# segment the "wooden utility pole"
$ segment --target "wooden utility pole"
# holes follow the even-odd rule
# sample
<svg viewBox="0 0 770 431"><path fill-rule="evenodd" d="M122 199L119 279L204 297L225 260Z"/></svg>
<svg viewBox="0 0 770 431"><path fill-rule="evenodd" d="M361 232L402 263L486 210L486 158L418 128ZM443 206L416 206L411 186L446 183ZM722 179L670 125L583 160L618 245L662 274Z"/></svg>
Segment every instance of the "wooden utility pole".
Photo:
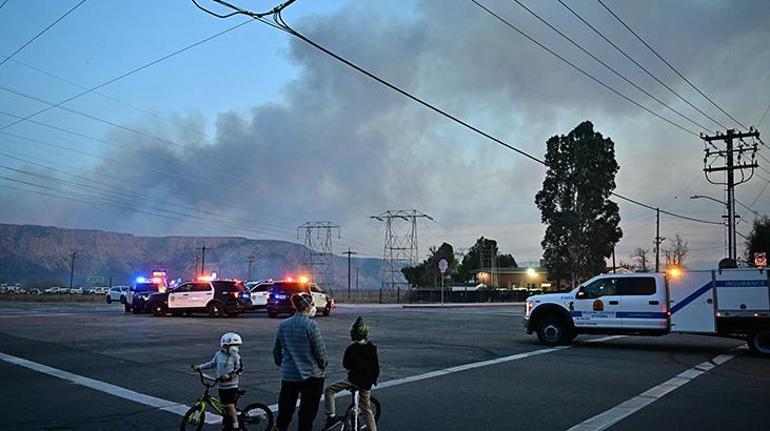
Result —
<svg viewBox="0 0 770 431"><path fill-rule="evenodd" d="M358 253L354 251L352 251L349 247L347 251L342 253L342 254L346 254L348 257L348 285L347 298L349 302L351 298L351 259L352 255L354 255Z"/></svg>
<svg viewBox="0 0 770 431"><path fill-rule="evenodd" d="M660 236L660 209L656 207L656 235L654 239L655 249L655 272L660 272L660 246L662 242L665 238Z"/></svg>
<svg viewBox="0 0 770 431"><path fill-rule="evenodd" d="M71 289L73 288L73 284L75 267L75 261L77 256L77 252L74 251L70 253L71 258L70 265L70 277L69 288Z"/></svg>
<svg viewBox="0 0 770 431"><path fill-rule="evenodd" d="M728 259L737 260L737 254L735 200L734 187L748 181L753 175L755 170L758 166L755 158L758 147L757 143L749 144L745 142L743 138L759 138L759 131L751 127L748 132L737 132L733 129L728 129L724 134L720 133L710 136L701 134L701 138L714 148L704 147L705 154L704 161L704 172L708 181L713 184L724 184L727 189L727 199L726 203L727 211L728 241ZM713 181L709 175L716 172L726 172L726 182ZM713 166L714 160L724 158L726 163L722 166ZM717 148L712 142L721 140L725 145L724 150ZM740 171L742 180L735 182L735 171ZM733 141L738 139L740 143L736 149ZM750 154L750 162L742 161L748 158L744 153ZM751 173L747 175L742 172L747 169L751 169ZM734 162L737 155L738 163Z"/></svg>
<svg viewBox="0 0 770 431"><path fill-rule="evenodd" d="M256 256L250 255L251 256L247 256L248 274L248 276L247 281L251 281L252 277L252 269L253 265L256 260Z"/></svg>

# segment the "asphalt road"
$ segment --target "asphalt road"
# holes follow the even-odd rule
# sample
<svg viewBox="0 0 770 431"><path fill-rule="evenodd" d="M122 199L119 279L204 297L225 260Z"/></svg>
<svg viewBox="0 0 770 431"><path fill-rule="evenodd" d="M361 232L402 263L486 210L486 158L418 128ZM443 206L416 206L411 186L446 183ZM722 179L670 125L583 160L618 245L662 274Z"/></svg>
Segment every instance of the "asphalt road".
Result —
<svg viewBox="0 0 770 431"><path fill-rule="evenodd" d="M770 410L770 360L751 357L740 341L696 336L672 335L664 337L581 337L569 348L550 349L538 344L535 337L526 334L520 324L520 306L450 309L409 309L361 306L338 308L330 318L317 318L330 354L327 383L345 376L340 357L348 342L348 327L359 314L371 325L371 339L378 345L383 372L375 394L383 403L382 430L501 430L520 429L537 430L590 429L649 430L770 429L766 413ZM244 400L276 403L280 377L270 353L278 319L268 319L264 313L247 314L234 319L199 317L160 318L124 314L119 305L93 304L0 304L0 430L177 430L181 416L158 408L192 401L202 392L196 376L189 371L189 364L208 360L217 348L221 333L232 330L241 333L245 343L241 350L247 370L241 384L248 392ZM125 389L135 396L170 402L152 406L125 399ZM324 421L320 413L316 430Z"/></svg>

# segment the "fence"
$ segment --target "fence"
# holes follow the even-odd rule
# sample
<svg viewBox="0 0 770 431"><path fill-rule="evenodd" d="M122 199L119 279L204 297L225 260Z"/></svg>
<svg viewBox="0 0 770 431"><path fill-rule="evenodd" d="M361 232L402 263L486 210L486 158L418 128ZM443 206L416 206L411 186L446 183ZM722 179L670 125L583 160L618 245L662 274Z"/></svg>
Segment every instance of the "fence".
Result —
<svg viewBox="0 0 770 431"><path fill-rule="evenodd" d="M375 303L439 303L441 299L441 291L433 289L407 289L401 290L377 289L375 290L363 290L351 292L351 296L349 300L346 291L339 290L335 292L335 301L339 303L352 303L356 304ZM501 290L486 289L482 290L454 291L444 290L444 303L483 303L506 302L523 302L528 297L536 293L542 293L538 290L516 289L505 289Z"/></svg>

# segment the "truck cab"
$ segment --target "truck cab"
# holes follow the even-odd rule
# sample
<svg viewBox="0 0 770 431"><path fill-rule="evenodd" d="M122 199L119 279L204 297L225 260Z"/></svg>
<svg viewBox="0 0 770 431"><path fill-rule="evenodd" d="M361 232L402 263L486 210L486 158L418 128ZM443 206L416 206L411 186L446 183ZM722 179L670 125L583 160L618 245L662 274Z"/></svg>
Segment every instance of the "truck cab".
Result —
<svg viewBox="0 0 770 431"><path fill-rule="evenodd" d="M540 341L550 344L557 344L572 340L580 333L619 333L661 335L669 331L669 316L667 312L668 297L665 276L661 274L604 274L592 278L569 292L537 295L528 298L526 307L525 322L528 333L537 332Z"/></svg>

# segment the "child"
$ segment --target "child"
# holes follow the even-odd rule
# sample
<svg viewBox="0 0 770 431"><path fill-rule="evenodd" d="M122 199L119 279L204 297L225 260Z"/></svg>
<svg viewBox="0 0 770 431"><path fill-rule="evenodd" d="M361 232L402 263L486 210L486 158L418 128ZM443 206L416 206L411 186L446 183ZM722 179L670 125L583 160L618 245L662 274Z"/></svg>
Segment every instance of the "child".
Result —
<svg viewBox="0 0 770 431"><path fill-rule="evenodd" d="M239 429L235 404L238 395L239 377L243 370L241 358L238 352L239 346L243 343L241 338L237 333L231 332L227 332L221 338L220 343L221 349L217 351L211 361L191 367L196 370L216 369L215 376L217 379L219 398L226 409L226 414L223 418L223 429L228 430L232 429L235 430Z"/></svg>
<svg viewBox="0 0 770 431"><path fill-rule="evenodd" d="M376 346L367 340L369 327L363 322L362 317L358 317L350 329L351 340L354 342L346 348L343 359L343 366L348 372L348 377L329 386L325 392L325 406L327 417L325 429L331 429L342 421L335 414L335 394L341 391L355 389L359 391L359 406L367 421L368 430L376 431L376 425L370 402L371 388L376 384L380 371Z"/></svg>

